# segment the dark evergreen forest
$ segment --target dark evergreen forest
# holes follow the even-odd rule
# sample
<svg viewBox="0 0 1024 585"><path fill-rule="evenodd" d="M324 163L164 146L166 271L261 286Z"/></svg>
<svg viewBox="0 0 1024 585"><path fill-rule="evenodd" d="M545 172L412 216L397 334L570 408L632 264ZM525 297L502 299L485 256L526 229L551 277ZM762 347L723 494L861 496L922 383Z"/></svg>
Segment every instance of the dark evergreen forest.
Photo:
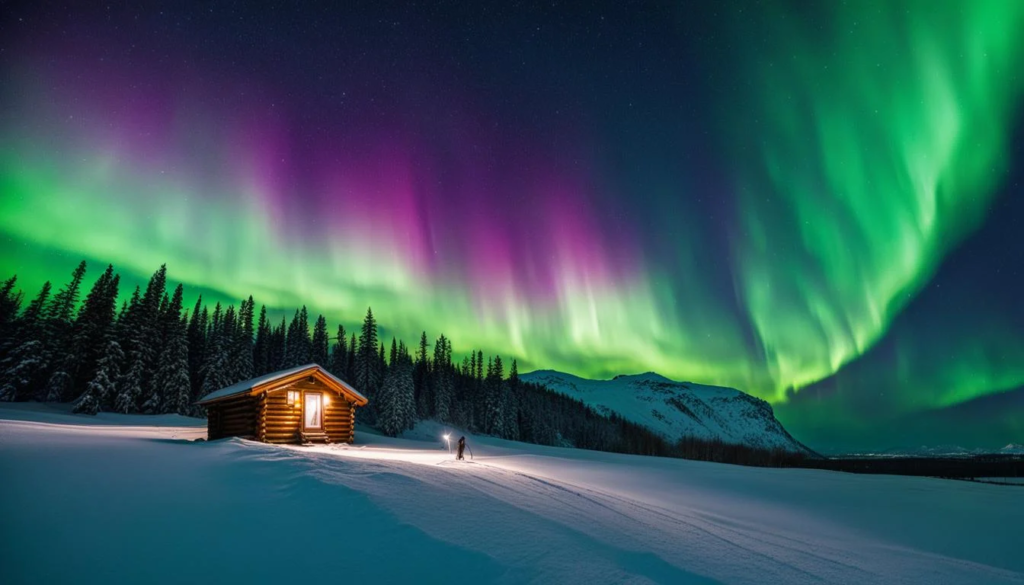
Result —
<svg viewBox="0 0 1024 585"><path fill-rule="evenodd" d="M83 260L56 293L48 281L27 303L14 275L0 287L0 401L71 402L75 413L106 412L206 416L194 403L208 393L245 379L312 362L321 365L368 397L370 404L358 411L358 420L394 437L421 420L432 419L467 431L531 443L633 454L668 456L756 465L792 464L793 455L689 438L674 445L644 427L617 416L600 414L580 401L519 379L516 360L507 365L500 356L485 356L481 350L469 351L457 361L450 340L442 334L431 342L425 331L413 347L393 337L388 345L379 335L375 314L368 308L359 331L348 332L341 324L333 331L322 314L312 320L305 306L295 310L290 320L271 322L264 305L258 311L251 295L236 306L206 305L200 297L191 308L184 307L182 284L167 292L167 266L160 266L143 290L137 286L119 307L120 278L111 265L96 279L83 300L87 267Z"/></svg>

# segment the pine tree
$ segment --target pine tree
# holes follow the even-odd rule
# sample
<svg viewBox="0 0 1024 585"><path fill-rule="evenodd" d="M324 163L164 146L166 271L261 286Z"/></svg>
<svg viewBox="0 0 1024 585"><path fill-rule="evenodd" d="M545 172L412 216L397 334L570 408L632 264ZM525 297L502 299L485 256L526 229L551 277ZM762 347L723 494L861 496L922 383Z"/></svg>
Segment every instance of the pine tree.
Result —
<svg viewBox="0 0 1024 585"><path fill-rule="evenodd" d="M209 312L202 303L201 294L196 300L187 329L188 345L189 376L193 399L201 398L202 375L201 371L206 357L206 345L209 321Z"/></svg>
<svg viewBox="0 0 1024 585"><path fill-rule="evenodd" d="M153 275L147 284L147 288L140 301L135 344L133 349L138 355L142 362L141 386L145 395L152 396L152 374L157 368L157 362L162 345L161 335L164 324L161 311L161 306L166 295L166 264L163 264Z"/></svg>
<svg viewBox="0 0 1024 585"><path fill-rule="evenodd" d="M354 379L357 390L365 394L368 398L372 398L375 391L379 388L381 383L379 363L377 354L378 346L376 321L373 316L372 311L369 307L361 330L356 358Z"/></svg>
<svg viewBox="0 0 1024 585"><path fill-rule="evenodd" d="M86 271L86 261L81 261L72 274L72 280L53 296L51 303L46 307L45 318L62 326L69 328L75 313L80 287Z"/></svg>
<svg viewBox="0 0 1024 585"><path fill-rule="evenodd" d="M330 365L329 358L329 345L327 323L323 315L319 315L314 328L312 340L312 350L311 361L326 368Z"/></svg>
<svg viewBox="0 0 1024 585"><path fill-rule="evenodd" d="M469 367L468 372L464 370L463 375L472 378L476 378L477 367L476 365L477 361L476 352L471 350L470 355Z"/></svg>
<svg viewBox="0 0 1024 585"><path fill-rule="evenodd" d="M181 333L180 348L175 348L175 352L181 350L184 363L184 375L188 376L187 328L183 328L181 317L183 305L183 287L180 283L175 289L173 297L162 303L159 328L161 343L152 382L145 386L149 388L141 408L144 413L153 414L169 412L168 407L173 401L171 396L183 391L168 385L165 380L173 373L171 369L177 367L177 363L168 363L172 360L176 360L178 356L169 354L172 343L180 343L176 338ZM167 389L173 394L164 394ZM161 371L164 377L161 380Z"/></svg>
<svg viewBox="0 0 1024 585"><path fill-rule="evenodd" d="M231 355L232 369L232 379L236 382L249 379L254 376L253 348L253 335L254 299L250 296L244 300L238 313L237 326L232 339Z"/></svg>
<svg viewBox="0 0 1024 585"><path fill-rule="evenodd" d="M338 378L345 380L349 380L347 367L348 359L348 350L347 345L346 332L343 325L339 324L337 334L336 341L333 346L330 361L329 371Z"/></svg>
<svg viewBox="0 0 1024 585"><path fill-rule="evenodd" d="M256 332L256 337L253 352L253 368L255 376L261 376L271 372L270 359L270 350L272 331L266 312L266 306L262 305Z"/></svg>
<svg viewBox="0 0 1024 585"><path fill-rule="evenodd" d="M398 361L399 353L398 345L395 337L393 336L390 353L390 364L396 365Z"/></svg>
<svg viewBox="0 0 1024 585"><path fill-rule="evenodd" d="M412 366L407 360L399 360L391 366L380 390L379 403L379 414L378 425L381 431L390 436L396 436L405 430L411 428L415 419L413 391Z"/></svg>
<svg viewBox="0 0 1024 585"><path fill-rule="evenodd" d="M288 328L285 354L285 363L283 367L288 368L303 365L310 363L312 342L310 338L307 309L304 305L300 310L297 310Z"/></svg>
<svg viewBox="0 0 1024 585"><path fill-rule="evenodd" d="M440 422L445 423L451 422L451 404L454 392L453 381L454 374L452 370L451 357L451 349L448 341L443 334L435 342L433 361L433 370L430 384L432 388L434 403L434 411L436 419Z"/></svg>
<svg viewBox="0 0 1024 585"><path fill-rule="evenodd" d="M165 340L165 345L160 357L160 366L154 378L154 385L157 389L157 395L163 397L162 412L176 413L180 415L188 415L192 411L191 388L188 369L187 326L185 320L181 319L176 326L170 327Z"/></svg>
<svg viewBox="0 0 1024 585"><path fill-rule="evenodd" d="M14 331L10 340L10 349L4 352L6 356L0 366L0 401L15 401L27 398L30 389L40 382L43 363L41 356L45 332L44 311L50 298L51 284L47 281L14 325Z"/></svg>
<svg viewBox="0 0 1024 585"><path fill-rule="evenodd" d="M281 323L273 330L270 347L269 354L268 373L278 371L285 368L286 342L286 328L285 319L282 315Z"/></svg>
<svg viewBox="0 0 1024 585"><path fill-rule="evenodd" d="M73 380L69 370L73 371L77 356L70 355L73 335L73 325L81 284L86 271L86 261L81 261L72 274L72 280L54 296L46 311L45 322L45 331L40 358L42 368L48 376L47 382L37 394L37 398L52 402L60 402L65 398L65 394L70 393Z"/></svg>
<svg viewBox="0 0 1024 585"><path fill-rule="evenodd" d="M141 291L138 285L136 286L128 302L122 309L117 323L119 344L126 355L135 350L136 340L138 336L139 318L141 302Z"/></svg>
<svg viewBox="0 0 1024 585"><path fill-rule="evenodd" d="M349 348L347 353L346 360L345 373L349 376L346 381L354 380L354 378L356 367L357 343L356 335L353 331L350 338Z"/></svg>
<svg viewBox="0 0 1024 585"><path fill-rule="evenodd" d="M217 303L212 316L206 355L206 360L202 368L203 381L200 395L204 396L232 384L229 377L229 357L227 331L233 326L227 319L221 313L221 305ZM229 311L233 312L229 306Z"/></svg>
<svg viewBox="0 0 1024 585"><path fill-rule="evenodd" d="M127 363L127 369L121 376L118 383L119 390L114 405L115 412L126 414L137 411L139 399L142 394L143 363L141 354L137 353L133 356L129 356Z"/></svg>
<svg viewBox="0 0 1024 585"><path fill-rule="evenodd" d="M118 391L114 403L114 411L122 413L130 413L136 411L142 392L142 380L144 368L144 351L141 339L144 335L143 327L142 298L140 289L137 285L132 296L122 314L117 326L117 333L120 347L126 356L121 368L121 374L117 381Z"/></svg>
<svg viewBox="0 0 1024 585"><path fill-rule="evenodd" d="M0 290L0 363L5 356L3 352L8 345L8 341L13 333L18 313L21 306L23 295L20 291L15 290L17 279L16 275L6 280Z"/></svg>
<svg viewBox="0 0 1024 585"><path fill-rule="evenodd" d="M99 411L113 406L111 397L117 392L116 381L119 377L119 368L124 359L124 355L111 330L109 330L103 345L102 356L98 363L93 377L87 384L84 392L78 399L74 409L75 413L95 415Z"/></svg>
<svg viewBox="0 0 1024 585"><path fill-rule="evenodd" d="M520 440L520 433L519 429L520 423L519 417L520 413L519 400L519 382L517 361L514 358L509 373L509 379L502 384L502 397L504 421L503 426L505 433L504 437L510 440Z"/></svg>
<svg viewBox="0 0 1024 585"><path fill-rule="evenodd" d="M411 365L412 359L407 346L402 340L398 340L398 348L397 355L399 359L408 361Z"/></svg>
<svg viewBox="0 0 1024 585"><path fill-rule="evenodd" d="M120 277L114 273L112 265L108 265L103 274L99 277L86 297L73 328L73 338L69 356L74 356L74 361L69 364L73 379L72 383L73 389L71 396L85 388L86 383L93 378L100 359L102 359L106 343L114 331L116 306Z"/></svg>
<svg viewBox="0 0 1024 585"><path fill-rule="evenodd" d="M299 312L297 308L292 319L289 323L285 343L285 349L282 367L288 368L300 365L297 357L298 333Z"/></svg>
<svg viewBox="0 0 1024 585"><path fill-rule="evenodd" d="M430 363L427 352L428 344L425 331L422 331L420 339L414 369L415 399L418 416L422 418L429 418L434 407L434 400L431 394L431 389L429 384L430 370Z"/></svg>
<svg viewBox="0 0 1024 585"><path fill-rule="evenodd" d="M487 377L485 381L485 396L487 412L486 424L487 432L495 436L504 436L505 430L505 416L504 411L505 395L505 384L503 378L503 366L500 356L495 356L493 362L489 364Z"/></svg>

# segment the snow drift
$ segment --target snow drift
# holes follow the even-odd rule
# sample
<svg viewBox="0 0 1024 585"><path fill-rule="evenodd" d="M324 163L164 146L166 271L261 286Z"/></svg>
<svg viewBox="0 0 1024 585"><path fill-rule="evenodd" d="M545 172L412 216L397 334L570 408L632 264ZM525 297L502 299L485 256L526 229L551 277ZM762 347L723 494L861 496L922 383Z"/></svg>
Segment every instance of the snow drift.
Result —
<svg viewBox="0 0 1024 585"><path fill-rule="evenodd" d="M1022 488L922 478L854 475L812 470L755 468L537 446L469 436L476 459L457 464L436 439L446 430L426 422L409 435L429 440L389 439L360 431L357 446L273 446L236 439L194 443L205 434L200 421L181 420L191 426L145 426L146 417L105 415L101 419L0 405L0 583L358 582L517 583L527 582L600 583L1024 583Z"/></svg>

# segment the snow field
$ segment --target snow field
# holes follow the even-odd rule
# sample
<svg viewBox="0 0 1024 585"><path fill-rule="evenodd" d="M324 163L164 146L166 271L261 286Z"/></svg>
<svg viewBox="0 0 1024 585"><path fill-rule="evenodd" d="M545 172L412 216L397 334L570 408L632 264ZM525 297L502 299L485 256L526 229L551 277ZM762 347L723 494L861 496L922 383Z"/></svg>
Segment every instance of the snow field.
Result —
<svg viewBox="0 0 1024 585"><path fill-rule="evenodd" d="M203 427L144 425L150 417L103 415L105 420L0 405L0 581L7 583L263 582L321 579L363 582L511 583L534 582L583 583L806 583L1024 583L1024 488L893 476L862 476L811 470L764 469L553 448L468 436L475 459L456 463L438 441L391 439L361 432L355 446L277 447L235 439L207 443L189 441L205 434ZM425 423L408 435L421 439L441 436L443 428Z"/></svg>

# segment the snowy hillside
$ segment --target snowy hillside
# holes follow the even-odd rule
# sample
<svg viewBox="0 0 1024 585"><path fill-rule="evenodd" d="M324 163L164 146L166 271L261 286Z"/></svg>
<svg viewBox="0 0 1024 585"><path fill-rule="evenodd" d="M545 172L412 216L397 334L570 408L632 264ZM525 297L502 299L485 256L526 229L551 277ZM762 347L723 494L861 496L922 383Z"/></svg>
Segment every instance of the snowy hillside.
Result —
<svg viewBox="0 0 1024 585"><path fill-rule="evenodd" d="M1020 554L1023 488L921 478L859 475L810 470L757 468L544 447L470 436L475 459L458 463L435 441L443 429L422 424L413 435L428 440L388 439L360 431L356 446L275 446L234 439L198 443L203 427L145 426L145 417L124 417L125 426L115 425L117 414L102 420L50 411L34 416L31 409L0 404L0 583L279 583L292 581L374 583L712 583L1024 583L1024 555Z"/></svg>
<svg viewBox="0 0 1024 585"><path fill-rule="evenodd" d="M616 412L628 420L641 424L672 440L690 436L705 439L721 438L724 442L762 448L780 448L795 452L806 451L805 447L792 438L775 416L771 406L766 402L735 389L673 381L654 373L618 376L611 380L592 380L549 370L541 370L522 375L523 380L540 384L583 401L602 413Z"/></svg>

